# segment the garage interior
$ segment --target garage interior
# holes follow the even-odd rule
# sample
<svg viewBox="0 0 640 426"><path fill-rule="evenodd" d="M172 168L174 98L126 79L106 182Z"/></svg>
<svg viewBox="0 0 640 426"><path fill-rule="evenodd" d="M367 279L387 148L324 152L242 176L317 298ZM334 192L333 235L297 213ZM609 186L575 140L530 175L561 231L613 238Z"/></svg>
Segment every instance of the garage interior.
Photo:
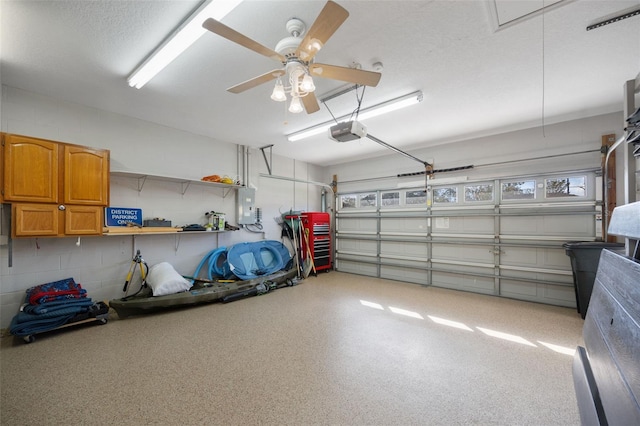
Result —
<svg viewBox="0 0 640 426"><path fill-rule="evenodd" d="M1 0L0 5L1 132L109 151L108 207L140 209L145 219L168 219L174 226L207 225L207 212L220 212L239 229L220 232L30 236L16 235L15 203L3 192L0 231L1 424L31 423L46 418L52 423L203 424L580 424L571 370L576 347L584 344L582 332L587 306L581 306L566 245L576 241L630 247L634 241L607 232L613 208L638 201L640 166L627 120L640 105L640 0L347 1L334 3L348 13L334 23L312 61L285 65L268 55L288 35L301 39L332 1L35 1ZM284 241L281 219L289 212L329 212L331 267L291 287L228 304L207 304L122 319L112 310L105 328L90 324L46 333L30 346L7 333L31 286L72 277L97 301L123 297L122 282L138 249L150 265L168 261L183 276L190 276L207 253L216 248L264 240ZM219 21L238 34L203 28L197 40L140 88L132 87L131 77L163 43L201 10L219 2L231 7ZM316 89L300 96L304 109L295 113L293 88L281 103L273 100L274 86L297 72L311 75ZM354 121L366 131L350 125L344 141L331 140L328 127L342 121ZM372 114L396 100L415 100L412 105L380 115ZM207 185L201 178L213 175L229 178L231 185ZM64 408L45 398L55 391L72 401ZM267 53L248 47L239 34L268 47ZM252 194L251 215L240 209L246 193ZM303 23L302 34L291 34L292 17ZM308 129L320 133L298 139Z"/></svg>

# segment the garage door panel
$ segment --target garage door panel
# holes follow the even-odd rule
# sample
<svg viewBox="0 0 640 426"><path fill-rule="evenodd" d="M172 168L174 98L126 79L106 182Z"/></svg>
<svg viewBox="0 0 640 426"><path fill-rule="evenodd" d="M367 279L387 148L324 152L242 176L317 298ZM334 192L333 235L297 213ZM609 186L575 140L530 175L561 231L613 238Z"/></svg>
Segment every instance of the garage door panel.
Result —
<svg viewBox="0 0 640 426"><path fill-rule="evenodd" d="M535 267L549 269L567 270L570 266L570 261L563 249L543 248L521 247L502 247L500 261L502 265L513 266Z"/></svg>
<svg viewBox="0 0 640 426"><path fill-rule="evenodd" d="M340 218L338 223L339 227L339 232L366 232L373 233L377 232L377 220L374 218Z"/></svg>
<svg viewBox="0 0 640 426"><path fill-rule="evenodd" d="M428 275L426 271L392 266L386 266L382 265L380 270L381 278L396 280L415 283L420 284L428 284Z"/></svg>
<svg viewBox="0 0 640 426"><path fill-rule="evenodd" d="M380 221L381 232L386 233L412 233L425 234L428 230L428 226L426 217L416 218L386 218L382 217Z"/></svg>
<svg viewBox="0 0 640 426"><path fill-rule="evenodd" d="M433 286L480 293L487 294L494 294L494 280L489 278L467 276L454 273L440 272L434 271L432 275L432 284Z"/></svg>
<svg viewBox="0 0 640 426"><path fill-rule="evenodd" d="M573 287L568 287L535 283L517 281L501 280L500 291L503 296L522 300L526 300L534 302L541 302L560 306L575 307L575 292Z"/></svg>
<svg viewBox="0 0 640 426"><path fill-rule="evenodd" d="M487 245L471 245L443 244L433 243L432 255L434 259L450 260L476 262L492 264L494 259L493 246Z"/></svg>
<svg viewBox="0 0 640 426"><path fill-rule="evenodd" d="M537 285L534 283L518 281L501 280L500 285L500 291L503 296L521 299L532 300L537 296L538 292Z"/></svg>
<svg viewBox="0 0 640 426"><path fill-rule="evenodd" d="M573 277L571 273L567 271L560 271L554 272L547 269L547 272L531 270L533 271L507 269L503 266L500 270L500 276L507 278L505 279L512 278L528 279L538 281L547 281L557 283L564 283L568 285L573 284Z"/></svg>
<svg viewBox="0 0 640 426"><path fill-rule="evenodd" d="M381 256L385 255L400 256L405 256L413 258L421 258L428 259L428 245L424 242L401 242L381 241L380 252Z"/></svg>
<svg viewBox="0 0 640 426"><path fill-rule="evenodd" d="M377 242L372 240L345 239L338 239L336 243L338 252L345 251L343 252L357 253L377 255Z"/></svg>
<svg viewBox="0 0 640 426"><path fill-rule="evenodd" d="M386 266L391 266L404 267L416 269L427 270L429 267L429 263L427 259L403 259L399 257L401 256L396 257L380 256L381 263Z"/></svg>
<svg viewBox="0 0 640 426"><path fill-rule="evenodd" d="M350 260L337 259L336 264L336 269L342 272L351 273L361 275L371 276L375 277L378 275L377 266L373 264L362 263L358 261Z"/></svg>
<svg viewBox="0 0 640 426"><path fill-rule="evenodd" d="M433 221L433 232L444 235L449 234L475 234L493 236L494 234L494 221L492 217L479 216L477 217L436 217Z"/></svg>
<svg viewBox="0 0 640 426"><path fill-rule="evenodd" d="M545 249L543 253L545 267L556 269L565 270L571 270L571 265L570 258L566 254L565 249Z"/></svg>
<svg viewBox="0 0 640 426"><path fill-rule="evenodd" d="M575 307L575 290L573 286L560 286L539 284L542 288L543 299L555 305L554 301L558 302L559 305L569 307Z"/></svg>
<svg viewBox="0 0 640 426"><path fill-rule="evenodd" d="M500 223L500 235L555 236L577 236L592 235L595 230L595 225L593 216L589 215L548 215L535 217L528 216L516 217L502 216Z"/></svg>
<svg viewBox="0 0 640 426"><path fill-rule="evenodd" d="M447 272L456 273L462 275L466 274L473 275L490 275L494 273L494 268L492 264L471 264L468 262L451 262L441 261L438 259L432 259L432 265L435 270L439 272Z"/></svg>

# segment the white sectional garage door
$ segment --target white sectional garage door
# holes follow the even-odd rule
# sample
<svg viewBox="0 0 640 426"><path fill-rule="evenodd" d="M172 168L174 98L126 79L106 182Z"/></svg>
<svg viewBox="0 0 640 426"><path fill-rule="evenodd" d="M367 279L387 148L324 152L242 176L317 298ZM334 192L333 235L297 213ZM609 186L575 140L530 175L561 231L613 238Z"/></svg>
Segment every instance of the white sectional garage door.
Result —
<svg viewBox="0 0 640 426"><path fill-rule="evenodd" d="M563 306L576 307L570 260L562 246L566 241L595 241L599 223L595 172L567 172L560 174L444 184L421 188L378 190L337 194L335 268L340 271Z"/></svg>

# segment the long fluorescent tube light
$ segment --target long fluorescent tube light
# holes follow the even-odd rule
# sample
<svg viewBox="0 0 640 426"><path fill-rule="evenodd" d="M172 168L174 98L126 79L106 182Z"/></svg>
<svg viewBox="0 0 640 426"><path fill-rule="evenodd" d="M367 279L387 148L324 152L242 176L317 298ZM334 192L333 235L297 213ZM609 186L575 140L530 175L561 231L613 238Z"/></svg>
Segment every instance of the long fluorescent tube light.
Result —
<svg viewBox="0 0 640 426"><path fill-rule="evenodd" d="M356 120L361 121L416 104L423 100L423 95L421 91L417 91L410 94L361 110ZM326 122L310 128L287 135L288 140L292 142L296 141L320 134L326 131L337 122L351 117L351 115L345 115L333 121Z"/></svg>
<svg viewBox="0 0 640 426"><path fill-rule="evenodd" d="M209 17L220 20L241 3L242 0L209 0L205 2L168 37L156 49L127 79L129 86L139 89L143 86L190 46L207 31L201 24Z"/></svg>

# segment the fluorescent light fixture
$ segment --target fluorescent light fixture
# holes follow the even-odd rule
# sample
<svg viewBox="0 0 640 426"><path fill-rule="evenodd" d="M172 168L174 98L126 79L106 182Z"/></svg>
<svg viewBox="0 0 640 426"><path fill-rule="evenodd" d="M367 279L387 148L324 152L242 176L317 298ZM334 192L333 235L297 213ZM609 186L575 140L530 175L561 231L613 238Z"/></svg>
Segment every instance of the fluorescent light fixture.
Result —
<svg viewBox="0 0 640 426"><path fill-rule="evenodd" d="M138 89L142 87L204 34L207 30L202 27L202 23L209 17L220 20L243 1L241 0L210 0L205 2L188 18L150 55L145 60L127 79L129 85Z"/></svg>
<svg viewBox="0 0 640 426"><path fill-rule="evenodd" d="M358 115L357 120L361 121L416 104L423 100L423 95L421 91L416 92L361 110ZM293 142L326 132L331 126L343 120L348 119L352 115L345 115L338 118L334 121L327 122L287 135L288 140Z"/></svg>

